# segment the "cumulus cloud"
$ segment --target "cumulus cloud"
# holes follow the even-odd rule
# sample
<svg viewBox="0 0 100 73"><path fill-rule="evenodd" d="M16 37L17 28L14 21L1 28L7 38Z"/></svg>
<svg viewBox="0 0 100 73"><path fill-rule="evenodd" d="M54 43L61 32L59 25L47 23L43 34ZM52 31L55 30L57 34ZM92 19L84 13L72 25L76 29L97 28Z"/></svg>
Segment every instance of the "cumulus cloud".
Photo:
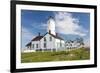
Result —
<svg viewBox="0 0 100 73"><path fill-rule="evenodd" d="M80 25L79 24L79 19L72 17L74 16L70 13L62 12L55 12L54 15L56 23L56 31L62 34L69 34L82 36L86 36L87 30L86 30Z"/></svg>

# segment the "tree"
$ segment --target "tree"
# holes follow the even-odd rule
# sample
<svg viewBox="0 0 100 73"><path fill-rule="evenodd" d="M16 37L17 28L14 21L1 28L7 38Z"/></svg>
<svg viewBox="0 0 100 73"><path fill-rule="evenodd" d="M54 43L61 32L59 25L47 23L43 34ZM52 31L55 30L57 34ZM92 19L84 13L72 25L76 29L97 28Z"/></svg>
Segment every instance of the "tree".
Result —
<svg viewBox="0 0 100 73"><path fill-rule="evenodd" d="M76 38L78 44L79 43L81 44L78 46L82 46L83 47L84 46L84 42L83 38Z"/></svg>

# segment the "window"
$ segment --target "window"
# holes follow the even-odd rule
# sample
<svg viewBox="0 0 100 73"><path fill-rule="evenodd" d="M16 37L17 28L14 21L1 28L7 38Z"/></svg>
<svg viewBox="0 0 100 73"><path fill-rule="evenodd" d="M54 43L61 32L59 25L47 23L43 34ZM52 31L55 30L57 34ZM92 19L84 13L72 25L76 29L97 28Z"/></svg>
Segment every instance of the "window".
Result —
<svg viewBox="0 0 100 73"><path fill-rule="evenodd" d="M34 48L34 44L33 43L32 48Z"/></svg>
<svg viewBox="0 0 100 73"><path fill-rule="evenodd" d="M62 43L60 41L60 47L62 47Z"/></svg>
<svg viewBox="0 0 100 73"><path fill-rule="evenodd" d="M44 41L46 41L46 38L44 36Z"/></svg>
<svg viewBox="0 0 100 73"><path fill-rule="evenodd" d="M36 48L38 48L38 44L36 44Z"/></svg>
<svg viewBox="0 0 100 73"><path fill-rule="evenodd" d="M50 37L50 41L52 41L52 37Z"/></svg>
<svg viewBox="0 0 100 73"><path fill-rule="evenodd" d="M27 47L30 48L30 46Z"/></svg>
<svg viewBox="0 0 100 73"><path fill-rule="evenodd" d="M60 46L60 44L58 42L57 45L58 49Z"/></svg>
<svg viewBox="0 0 100 73"><path fill-rule="evenodd" d="M72 46L72 44L69 45Z"/></svg>
<svg viewBox="0 0 100 73"><path fill-rule="evenodd" d="M46 43L44 43L44 48L46 48Z"/></svg>

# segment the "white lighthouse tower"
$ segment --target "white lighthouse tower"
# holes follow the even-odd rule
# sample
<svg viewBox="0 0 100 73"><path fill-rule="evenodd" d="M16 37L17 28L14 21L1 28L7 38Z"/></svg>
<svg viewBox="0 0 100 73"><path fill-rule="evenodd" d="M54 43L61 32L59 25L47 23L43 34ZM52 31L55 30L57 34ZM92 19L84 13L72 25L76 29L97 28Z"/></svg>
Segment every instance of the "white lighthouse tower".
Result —
<svg viewBox="0 0 100 73"><path fill-rule="evenodd" d="M47 22L48 26L47 28L47 32L49 32L54 35L56 35L55 28L55 22L54 18L50 16Z"/></svg>

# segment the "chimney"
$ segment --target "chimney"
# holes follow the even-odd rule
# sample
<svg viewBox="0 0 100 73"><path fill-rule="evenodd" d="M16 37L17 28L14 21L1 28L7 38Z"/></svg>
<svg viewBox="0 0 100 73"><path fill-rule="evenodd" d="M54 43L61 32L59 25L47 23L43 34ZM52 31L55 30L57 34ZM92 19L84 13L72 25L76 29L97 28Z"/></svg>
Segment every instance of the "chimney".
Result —
<svg viewBox="0 0 100 73"><path fill-rule="evenodd" d="M58 33L56 33L56 36L58 36Z"/></svg>
<svg viewBox="0 0 100 73"><path fill-rule="evenodd" d="M38 36L40 36L40 32L39 31Z"/></svg>
<svg viewBox="0 0 100 73"><path fill-rule="evenodd" d="M51 34L51 30L49 30L49 34Z"/></svg>

